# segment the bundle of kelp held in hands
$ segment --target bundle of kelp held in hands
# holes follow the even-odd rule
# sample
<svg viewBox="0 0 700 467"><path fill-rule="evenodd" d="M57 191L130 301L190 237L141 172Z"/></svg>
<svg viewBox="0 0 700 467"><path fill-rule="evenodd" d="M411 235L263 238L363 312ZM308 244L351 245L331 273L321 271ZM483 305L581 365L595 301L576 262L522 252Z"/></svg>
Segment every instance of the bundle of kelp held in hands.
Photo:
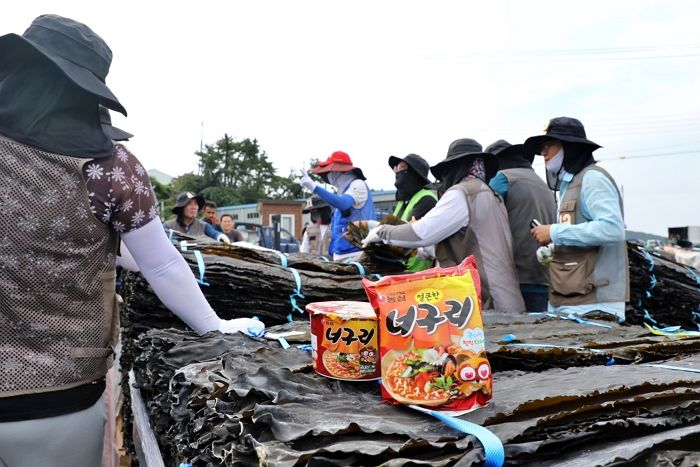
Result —
<svg viewBox="0 0 700 467"><path fill-rule="evenodd" d="M700 330L700 272L690 267L678 264L647 250L642 246L628 241L628 252L630 272L630 300L627 305L626 320L631 324L640 324L644 322L661 328L669 326L680 326L687 330Z"/></svg>
<svg viewBox="0 0 700 467"><path fill-rule="evenodd" d="M376 269L386 269L392 266L396 273L403 271L405 267L405 261L416 253L416 249L404 248L385 244L382 242L373 243L363 248L362 243L372 228L378 225L399 225L405 223L397 217L391 214L386 214L378 224L374 221L356 221L349 224L347 230L344 234L344 238L354 246L358 248L363 249L364 253L361 261L371 265Z"/></svg>

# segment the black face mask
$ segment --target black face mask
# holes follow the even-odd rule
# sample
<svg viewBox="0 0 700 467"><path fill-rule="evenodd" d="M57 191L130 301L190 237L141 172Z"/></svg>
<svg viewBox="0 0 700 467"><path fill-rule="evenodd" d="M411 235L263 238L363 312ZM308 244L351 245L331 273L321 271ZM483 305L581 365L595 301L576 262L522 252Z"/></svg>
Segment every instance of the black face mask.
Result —
<svg viewBox="0 0 700 467"><path fill-rule="evenodd" d="M317 221L321 219L321 215L319 212L315 211L314 211L310 213L310 216L311 222L315 224Z"/></svg>
<svg viewBox="0 0 700 467"><path fill-rule="evenodd" d="M112 152L112 142L102 131L99 115L98 98L80 88L53 67L36 60L27 60L15 55L0 72L0 133L19 142L55 153L85 158L104 157Z"/></svg>
<svg viewBox="0 0 700 467"><path fill-rule="evenodd" d="M397 189L396 198L397 200L406 201L410 200L413 195L417 192L425 185L425 181L419 178L411 169L407 169L395 174L395 186Z"/></svg>
<svg viewBox="0 0 700 467"><path fill-rule="evenodd" d="M324 207L317 210L310 211L310 216L311 222L315 224L320 218L321 224L326 225L330 224L331 220L331 212L329 207Z"/></svg>

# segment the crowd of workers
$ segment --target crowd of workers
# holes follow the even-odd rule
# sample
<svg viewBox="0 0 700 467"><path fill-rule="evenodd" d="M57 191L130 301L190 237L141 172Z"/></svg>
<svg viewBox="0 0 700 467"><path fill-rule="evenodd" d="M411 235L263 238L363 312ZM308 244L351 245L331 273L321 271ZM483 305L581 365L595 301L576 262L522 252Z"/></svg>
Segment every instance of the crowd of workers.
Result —
<svg viewBox="0 0 700 467"><path fill-rule="evenodd" d="M104 427L103 392L119 330L114 268L120 244L125 247L160 301L199 334L213 331L261 334L265 324L253 319L221 320L205 299L186 262L165 235L147 173L136 157L120 141L131 136L111 126L107 109L127 115L124 107L105 83L113 55L105 42L86 25L57 15L41 15L23 33L0 36L0 204L8 222L0 224L0 240L3 244L0 286L0 465L100 465ZM434 265L451 266L474 254L482 280L483 308L517 312L547 310L565 313L604 313L622 319L628 292L627 264L621 196L611 176L596 164L591 153L600 146L587 139L583 126L576 118L553 118L544 133L515 146L499 140L484 151L474 139L459 139L450 145L445 159L432 167L418 155L388 159L396 178L398 204L395 214L407 223L400 225L379 225L371 230L364 243L382 242L419 250L408 266L414 272ZM303 172L300 184L317 197L307 208L313 221L305 234L304 248L342 261L356 259L360 251L342 236L350 222L374 220L375 211L364 173L340 150L312 170L334 189L329 191ZM238 242L231 220L200 222L196 212L206 207L202 198L192 193L181 193L166 228ZM551 192L530 167L534 156L544 156L549 187L560 194L558 213ZM41 227L41 219L52 219L50 232Z"/></svg>

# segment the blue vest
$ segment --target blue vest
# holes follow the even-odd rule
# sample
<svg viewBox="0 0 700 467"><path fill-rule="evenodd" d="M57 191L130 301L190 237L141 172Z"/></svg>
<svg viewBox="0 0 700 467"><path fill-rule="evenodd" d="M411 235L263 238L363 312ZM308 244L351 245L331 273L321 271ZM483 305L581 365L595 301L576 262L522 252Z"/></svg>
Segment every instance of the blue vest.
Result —
<svg viewBox="0 0 700 467"><path fill-rule="evenodd" d="M348 210L350 214L345 218L340 210L334 207L333 212L331 226L331 239L329 252L332 257L335 254L344 254L361 251L343 238L343 234L347 229L348 223L360 220L375 220L375 213L374 204L369 189L365 183L368 193L368 197L364 205L359 209L352 207ZM343 191L342 196L346 193L353 180Z"/></svg>

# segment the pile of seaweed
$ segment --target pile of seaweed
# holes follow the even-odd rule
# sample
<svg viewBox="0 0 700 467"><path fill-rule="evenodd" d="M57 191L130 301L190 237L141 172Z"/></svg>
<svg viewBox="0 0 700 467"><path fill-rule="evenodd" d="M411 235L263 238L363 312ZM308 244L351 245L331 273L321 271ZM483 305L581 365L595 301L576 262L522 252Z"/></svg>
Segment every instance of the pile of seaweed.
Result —
<svg viewBox="0 0 700 467"><path fill-rule="evenodd" d="M151 330L136 341L134 368L166 466L188 461L195 466L222 465L310 466L315 465L405 465L458 466L482 465L484 453L479 442L426 415L401 407L382 403L377 382L345 382L328 379L313 372L309 354L293 345L284 350L277 341L215 333L199 336L180 330ZM675 459L696 456L700 427L700 374L650 365L663 364L691 370L700 368L700 340L649 335L640 327L587 325L564 319L500 316L486 318L487 350L494 369L494 399L490 406L461 417L487 427L504 442L508 465L645 465L638 462L672 455ZM306 323L291 324L303 329Z"/></svg>
<svg viewBox="0 0 700 467"><path fill-rule="evenodd" d="M643 246L628 242L628 252L630 272L630 300L627 305L626 316L627 321L632 324L647 323L662 328L670 326L680 326L685 329L700 330L700 272L690 267L679 264L663 257L659 254L647 251Z"/></svg>

